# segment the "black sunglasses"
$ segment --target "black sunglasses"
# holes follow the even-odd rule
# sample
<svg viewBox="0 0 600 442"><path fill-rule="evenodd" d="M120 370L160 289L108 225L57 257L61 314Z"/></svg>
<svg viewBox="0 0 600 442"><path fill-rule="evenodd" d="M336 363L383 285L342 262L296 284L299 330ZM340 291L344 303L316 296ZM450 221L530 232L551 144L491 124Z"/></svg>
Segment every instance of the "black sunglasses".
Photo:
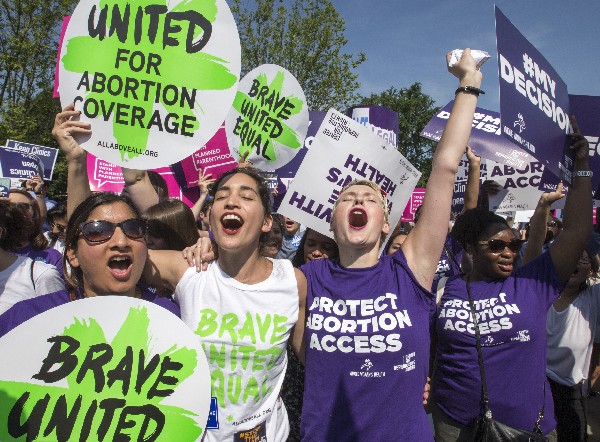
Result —
<svg viewBox="0 0 600 442"><path fill-rule="evenodd" d="M55 223L51 223L51 226L58 229L60 232L64 232L66 230L66 226L61 224Z"/></svg>
<svg viewBox="0 0 600 442"><path fill-rule="evenodd" d="M508 246L509 250L515 253L519 252L522 246L523 241L518 239L514 239L508 242L498 239L494 239L486 241L479 241L478 243L481 245L487 245L492 253L501 253Z"/></svg>
<svg viewBox="0 0 600 442"><path fill-rule="evenodd" d="M120 227L123 232L128 238L136 240L144 237L146 232L146 223L143 219L133 218L118 223L114 223L103 220L95 220L83 222L79 226L79 231L87 241L94 243L99 243L109 240L113 235L117 227Z"/></svg>

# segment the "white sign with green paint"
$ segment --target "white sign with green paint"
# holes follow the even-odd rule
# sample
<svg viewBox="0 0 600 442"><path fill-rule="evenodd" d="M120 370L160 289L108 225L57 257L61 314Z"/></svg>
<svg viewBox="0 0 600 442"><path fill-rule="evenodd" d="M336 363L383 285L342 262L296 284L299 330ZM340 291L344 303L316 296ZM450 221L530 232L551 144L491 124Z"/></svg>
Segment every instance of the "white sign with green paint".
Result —
<svg viewBox="0 0 600 442"><path fill-rule="evenodd" d="M302 146L308 129L309 119L308 107L304 93L297 79L286 69L277 65L267 64L255 68L242 79L231 110L226 119L226 133L231 155L238 160L248 151L247 160L260 170L272 171L283 166L292 160Z"/></svg>
<svg viewBox="0 0 600 442"><path fill-rule="evenodd" d="M180 319L164 308L139 299L115 296L102 296L70 302L35 316L12 330L0 339L0 353L5 363L0 364L0 441L23 440L65 441L77 440L98 441L136 440L141 441L191 441L200 440L208 418L210 403L210 375L205 355L196 336Z"/></svg>
<svg viewBox="0 0 600 442"><path fill-rule="evenodd" d="M63 42L60 65L60 96L63 107L74 101L76 110L82 111L81 120L92 123L92 136L78 140L87 151L111 163L132 168L147 169L170 165L190 155L207 142L220 127L231 107L237 88L241 63L241 50L236 24L225 0L142 0L81 0L71 18Z"/></svg>

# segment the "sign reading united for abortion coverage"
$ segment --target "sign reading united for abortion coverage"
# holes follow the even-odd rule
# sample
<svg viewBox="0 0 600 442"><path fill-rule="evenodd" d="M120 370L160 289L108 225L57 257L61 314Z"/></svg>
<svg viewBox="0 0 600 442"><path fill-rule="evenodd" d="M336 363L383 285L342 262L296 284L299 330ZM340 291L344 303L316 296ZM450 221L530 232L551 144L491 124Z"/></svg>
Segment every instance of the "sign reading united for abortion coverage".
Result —
<svg viewBox="0 0 600 442"><path fill-rule="evenodd" d="M234 19L225 0L148 0L142 3L131 0L81 0L70 19L61 50L60 81L60 96L63 107L74 101L76 110L82 110L81 119L92 123L92 135L78 140L86 150L111 163L139 169L147 169L170 165L190 155L209 140L222 124L234 99L240 72L240 43Z"/></svg>
<svg viewBox="0 0 600 442"><path fill-rule="evenodd" d="M327 114L311 146L279 208L279 212L327 236L332 237L329 227L333 206L341 189L353 179L367 179L375 182L387 195L390 207L390 225L394 226L399 222L407 202L421 175L396 148L382 139L368 128L332 109Z"/></svg>
<svg viewBox="0 0 600 442"><path fill-rule="evenodd" d="M302 88L294 76L284 68L273 64L265 64L254 69L242 79L231 110L227 117L225 124L228 142L232 156L237 160L248 152L246 160L252 163L254 167L264 171L272 171L283 166L292 160L302 147L307 132L309 121L308 105Z"/></svg>
<svg viewBox="0 0 600 442"><path fill-rule="evenodd" d="M0 162L2 166L2 176L12 178L28 178L33 175L39 175L46 181L52 180L53 172L58 153L58 149L12 140L7 140L5 147L0 147Z"/></svg>
<svg viewBox="0 0 600 442"><path fill-rule="evenodd" d="M171 312L157 305L139 299L116 296L101 296L74 301L54 308L30 319L0 338L0 352L9 363L0 364L0 440L24 440L65 441L69 440L109 441L126 440L149 441L199 440L206 426L210 404L210 373L202 347L193 332Z"/></svg>
<svg viewBox="0 0 600 442"><path fill-rule="evenodd" d="M513 167L524 167L530 159L530 155L519 146L502 135L500 113L477 107L474 114L472 128L468 144L476 155L488 159ZM448 120L455 100L452 100L439 111L427 124L420 134L423 137L438 142L440 141L443 131Z"/></svg>
<svg viewBox="0 0 600 442"><path fill-rule="evenodd" d="M569 115L569 98L567 86L550 64L542 55L518 30L496 6L495 13L500 85L500 108L503 135L521 146L557 176L562 176L567 182L571 182L570 172L573 160L565 155L565 140L570 128Z"/></svg>

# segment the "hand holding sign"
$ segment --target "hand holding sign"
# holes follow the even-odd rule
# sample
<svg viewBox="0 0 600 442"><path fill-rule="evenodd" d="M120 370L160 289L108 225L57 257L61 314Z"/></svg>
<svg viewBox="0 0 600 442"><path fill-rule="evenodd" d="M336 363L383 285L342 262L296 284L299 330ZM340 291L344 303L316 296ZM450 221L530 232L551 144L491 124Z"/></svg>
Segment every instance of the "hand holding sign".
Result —
<svg viewBox="0 0 600 442"><path fill-rule="evenodd" d="M548 207L552 205L555 202L567 196L563 192L563 184L564 183L560 182L557 187L555 191L545 192L541 195L540 200L540 204L547 204Z"/></svg>
<svg viewBox="0 0 600 442"><path fill-rule="evenodd" d="M85 159L86 153L80 144L75 140L75 136L86 136L91 135L91 123L78 121L78 117L82 112L74 110L74 104L72 103L64 108L62 112L58 113L55 118L52 134L56 140L61 150L67 159L67 161L71 161L81 159Z"/></svg>
<svg viewBox="0 0 600 442"><path fill-rule="evenodd" d="M573 133L570 133L569 136L573 141L571 148L575 151L575 155L574 159L576 162L583 160L587 162L589 155L589 142L582 133L577 123L576 119L573 115L570 119L573 129Z"/></svg>

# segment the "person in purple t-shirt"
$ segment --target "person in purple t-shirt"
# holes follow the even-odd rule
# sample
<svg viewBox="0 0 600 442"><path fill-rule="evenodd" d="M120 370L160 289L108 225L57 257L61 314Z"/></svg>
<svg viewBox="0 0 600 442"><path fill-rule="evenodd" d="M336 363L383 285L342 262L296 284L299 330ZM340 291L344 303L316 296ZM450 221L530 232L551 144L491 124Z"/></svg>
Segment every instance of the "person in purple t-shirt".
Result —
<svg viewBox="0 0 600 442"><path fill-rule="evenodd" d="M482 76L467 48L458 64L448 68L460 81L453 110L436 151L419 224L410 233L400 249L392 256L378 257L381 242L390 229L386 200L377 185L369 181L356 181L343 188L334 206L331 225L339 250L339 262L328 260L313 261L302 267L308 281L308 316L305 333L306 359L305 391L301 427L302 439L306 441L374 441L393 440L432 441L433 437L423 406L423 394L429 367L430 330L435 312L435 302L430 290L448 228L454 177L469 136Z"/></svg>
<svg viewBox="0 0 600 442"><path fill-rule="evenodd" d="M137 287L145 265L147 256L147 249L144 237L146 232L146 224L133 204L128 198L109 193L96 193L88 197L75 209L68 222L65 239L66 246L64 260L70 264L71 271L65 276L70 289L56 292L16 303L10 309L0 316L0 336L29 319L56 306L84 297L112 295L138 297L159 304L179 316L179 307L169 298L159 298L150 293L141 293Z"/></svg>
<svg viewBox="0 0 600 442"><path fill-rule="evenodd" d="M482 387L469 296L471 292L477 319L491 411L495 420L512 427L532 431L537 428L538 416L542 411L543 416L539 422L541 432L555 439L555 423L551 392L546 377L546 312L575 268L584 248L586 239L591 231L591 192L587 142L572 118L575 156L574 165L573 184L567 198L564 213L564 230L545 253L514 272L514 262L521 244L503 218L481 209L472 209L457 219L452 234L473 257L472 269L468 274L452 277L446 282L437 313L436 329L437 333L436 366L432 387L434 407L433 416L437 441L473 440L474 423L481 411Z"/></svg>

